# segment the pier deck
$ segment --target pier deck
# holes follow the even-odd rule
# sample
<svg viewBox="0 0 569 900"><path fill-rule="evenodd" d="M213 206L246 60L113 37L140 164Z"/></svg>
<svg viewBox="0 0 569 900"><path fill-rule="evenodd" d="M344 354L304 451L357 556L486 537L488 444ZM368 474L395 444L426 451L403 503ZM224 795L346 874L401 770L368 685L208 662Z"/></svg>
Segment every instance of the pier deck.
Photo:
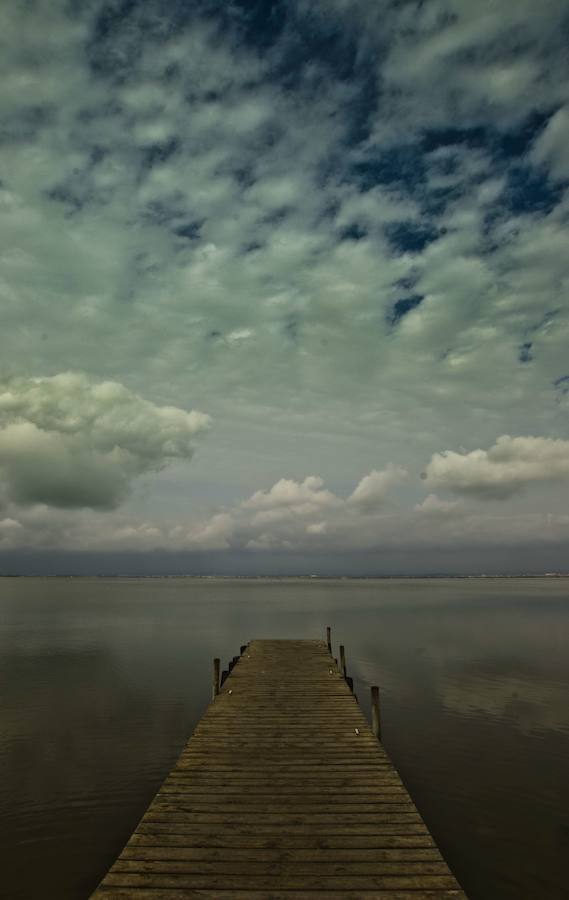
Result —
<svg viewBox="0 0 569 900"><path fill-rule="evenodd" d="M371 730L349 686L333 660L324 641L256 640L247 645L124 849L91 900L181 900L185 898L224 898L228 900L291 900L301 898L377 898L383 900L467 900L449 870L388 757Z"/></svg>

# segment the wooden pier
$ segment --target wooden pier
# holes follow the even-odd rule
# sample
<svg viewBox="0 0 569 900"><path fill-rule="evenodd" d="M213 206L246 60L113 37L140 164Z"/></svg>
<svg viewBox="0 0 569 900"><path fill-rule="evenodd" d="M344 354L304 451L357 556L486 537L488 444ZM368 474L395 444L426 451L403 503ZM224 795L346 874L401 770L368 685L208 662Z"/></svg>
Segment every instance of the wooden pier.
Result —
<svg viewBox="0 0 569 900"><path fill-rule="evenodd" d="M214 669L214 699L123 851L94 894L91 900L181 900L185 898L224 898L228 900L291 900L295 898L357 898L385 900L467 900L448 868L379 741L379 711L375 694L372 732L345 677L345 655L342 647L340 667L332 657L329 641L254 640L231 663L231 671L219 687L219 662Z"/></svg>

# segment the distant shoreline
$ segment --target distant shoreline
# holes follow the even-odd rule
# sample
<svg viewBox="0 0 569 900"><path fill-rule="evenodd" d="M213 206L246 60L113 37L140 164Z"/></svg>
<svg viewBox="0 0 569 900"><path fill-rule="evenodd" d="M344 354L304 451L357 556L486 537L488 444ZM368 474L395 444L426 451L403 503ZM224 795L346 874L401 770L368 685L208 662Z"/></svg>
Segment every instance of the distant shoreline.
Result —
<svg viewBox="0 0 569 900"><path fill-rule="evenodd" d="M246 575L210 574L206 575L192 574L140 574L100 573L82 574L62 573L52 574L36 573L0 574L0 578L34 578L99 579L149 580L156 579L227 580L279 580L348 581L403 580L432 580L443 579L447 580L498 579L534 579L553 578L560 579L569 578L569 573L544 572L540 573L493 574L452 574L442 573L430 574L358 575L308 575L274 574Z"/></svg>

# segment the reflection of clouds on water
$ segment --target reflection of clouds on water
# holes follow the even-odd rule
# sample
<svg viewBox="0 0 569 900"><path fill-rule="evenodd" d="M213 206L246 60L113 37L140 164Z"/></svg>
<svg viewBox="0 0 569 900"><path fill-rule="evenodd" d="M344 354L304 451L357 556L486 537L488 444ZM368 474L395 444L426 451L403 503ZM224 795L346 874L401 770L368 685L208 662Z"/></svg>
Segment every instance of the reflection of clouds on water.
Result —
<svg viewBox="0 0 569 900"><path fill-rule="evenodd" d="M386 714L393 728L397 722L407 728L406 716L422 717L428 709L431 716L439 714L449 719L449 727L459 728L456 718L498 725L525 735L549 733L569 734L569 683L566 653L566 613L560 597L554 604L550 595L544 594L542 585L522 585L514 606L510 601L508 585L499 598L494 584L481 591L478 583L475 602L445 602L444 591L436 598L430 598L428 585L420 603L402 604L397 612L384 606L377 618L376 629L371 628L349 661L350 672L362 685L379 684ZM451 593L467 595L473 585L448 583L441 585ZM531 598L525 598L522 589L527 590ZM441 590L438 583L432 590Z"/></svg>
<svg viewBox="0 0 569 900"><path fill-rule="evenodd" d="M171 753L168 737L172 718L183 713L183 704L154 703L144 684L134 685L116 663L112 654L103 648L86 652L41 647L38 639L33 656L30 643L26 652L6 652L0 665L0 679L11 687L3 698L0 755L13 777L11 783L6 783L0 796L15 804L10 814L16 819L23 800L29 798L40 804L44 799L58 797L64 807L66 802L92 797L107 789L109 776L119 771L123 773L122 790L129 772L133 740L139 739L138 764L157 779L160 773L159 762Z"/></svg>
<svg viewBox="0 0 569 900"><path fill-rule="evenodd" d="M544 730L569 733L569 686L565 683L541 681L535 683L518 677L505 675L500 677L459 673L453 676L438 679L436 685L442 704L446 709L464 716L486 716L506 718L509 724L524 734Z"/></svg>
<svg viewBox="0 0 569 900"><path fill-rule="evenodd" d="M356 658L351 658L349 668L361 681L371 684L375 684L377 677L377 666L371 659L367 658L358 657Z"/></svg>

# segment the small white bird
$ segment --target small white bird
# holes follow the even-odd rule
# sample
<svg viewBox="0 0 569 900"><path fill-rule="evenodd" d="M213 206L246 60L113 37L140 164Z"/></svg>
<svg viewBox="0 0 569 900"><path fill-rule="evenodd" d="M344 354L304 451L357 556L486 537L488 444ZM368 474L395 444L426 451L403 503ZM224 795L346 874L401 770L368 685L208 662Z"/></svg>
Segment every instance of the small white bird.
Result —
<svg viewBox="0 0 569 900"><path fill-rule="evenodd" d="M231 688L228 692L228 694L232 694L232 690Z"/></svg>
<svg viewBox="0 0 569 900"><path fill-rule="evenodd" d="M356 735L359 735L360 733L359 729L356 726L355 731Z"/></svg>

